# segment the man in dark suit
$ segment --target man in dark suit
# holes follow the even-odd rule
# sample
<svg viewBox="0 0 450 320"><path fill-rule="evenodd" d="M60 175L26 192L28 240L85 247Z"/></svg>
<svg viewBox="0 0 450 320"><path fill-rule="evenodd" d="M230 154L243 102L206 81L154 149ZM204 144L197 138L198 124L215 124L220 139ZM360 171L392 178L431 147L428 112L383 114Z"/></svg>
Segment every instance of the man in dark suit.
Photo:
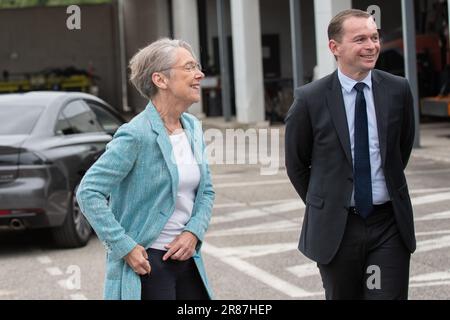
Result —
<svg viewBox="0 0 450 320"><path fill-rule="evenodd" d="M318 264L327 299L408 299L408 289L410 256L416 246L412 208L404 171L409 159L414 139L414 119L412 94L406 79L374 69L380 51L379 34L373 18L366 12L352 9L341 12L333 18L328 27L329 47L336 59L338 68L335 72L319 80L301 87L295 90L295 100L287 115L285 141L287 173L294 187L306 205L299 245L299 250Z"/></svg>

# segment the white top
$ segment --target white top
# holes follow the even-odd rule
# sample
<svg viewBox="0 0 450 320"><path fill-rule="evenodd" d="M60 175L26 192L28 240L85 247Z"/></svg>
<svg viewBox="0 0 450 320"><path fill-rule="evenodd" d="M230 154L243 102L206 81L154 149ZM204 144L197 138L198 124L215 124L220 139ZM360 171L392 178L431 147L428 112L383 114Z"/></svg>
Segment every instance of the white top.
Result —
<svg viewBox="0 0 450 320"><path fill-rule="evenodd" d="M368 126L370 161L371 171L372 193L373 204L382 204L390 200L383 170L380 149L378 132L376 115L372 87L371 71L364 80L358 81L366 84L363 91L366 102ZM342 92L345 106L350 139L352 157L354 161L354 132L355 110L355 105L357 93L353 86L359 82L344 75L338 68L338 75L340 83L342 87ZM354 207L354 189L350 205Z"/></svg>
<svg viewBox="0 0 450 320"><path fill-rule="evenodd" d="M191 216L197 189L200 181L200 171L197 163L194 157L191 146L184 131L182 133L170 135L170 140L172 145L173 153L177 165L179 181L175 209L158 238L151 246L151 248L168 251L164 246L172 242L184 229Z"/></svg>

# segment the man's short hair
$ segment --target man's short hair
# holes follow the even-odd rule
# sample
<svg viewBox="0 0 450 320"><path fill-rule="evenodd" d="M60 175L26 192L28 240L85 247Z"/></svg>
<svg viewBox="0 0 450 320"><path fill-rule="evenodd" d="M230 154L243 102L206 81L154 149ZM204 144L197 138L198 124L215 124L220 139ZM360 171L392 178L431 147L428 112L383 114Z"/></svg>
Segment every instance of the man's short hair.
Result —
<svg viewBox="0 0 450 320"><path fill-rule="evenodd" d="M329 40L333 40L341 42L343 34L343 25L344 21L351 17L364 18L369 18L372 16L367 12L356 9L349 9L343 11L339 13L333 17L328 26L328 36Z"/></svg>

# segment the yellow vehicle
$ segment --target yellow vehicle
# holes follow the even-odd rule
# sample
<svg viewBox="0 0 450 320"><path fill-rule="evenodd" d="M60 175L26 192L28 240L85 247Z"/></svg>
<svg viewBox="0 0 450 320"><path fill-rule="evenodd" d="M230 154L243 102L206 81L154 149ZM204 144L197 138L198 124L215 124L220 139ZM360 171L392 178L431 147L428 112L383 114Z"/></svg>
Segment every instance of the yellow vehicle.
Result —
<svg viewBox="0 0 450 320"><path fill-rule="evenodd" d="M97 77L92 75L85 71L72 68L67 68L65 69L48 69L38 73L30 74L15 74L11 76L4 72L3 79L0 79L0 93L13 93L41 90L64 91L68 91L91 92L94 85L94 81Z"/></svg>

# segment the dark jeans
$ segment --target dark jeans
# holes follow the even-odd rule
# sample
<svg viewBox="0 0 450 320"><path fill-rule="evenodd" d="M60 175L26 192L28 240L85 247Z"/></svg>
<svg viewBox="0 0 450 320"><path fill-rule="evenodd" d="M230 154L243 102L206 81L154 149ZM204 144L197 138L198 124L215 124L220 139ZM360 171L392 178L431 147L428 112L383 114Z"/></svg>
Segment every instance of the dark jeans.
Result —
<svg viewBox="0 0 450 320"><path fill-rule="evenodd" d="M162 258L166 251L159 250L151 248L147 250L148 257L151 267L151 271L150 275L141 276L141 286L142 300L205 300L210 299L208 295L193 258L183 261L178 261L169 259L163 262Z"/></svg>
<svg viewBox="0 0 450 320"><path fill-rule="evenodd" d="M410 261L410 253L405 246L398 231L393 213L392 206L376 212L365 220L356 214L349 213L347 224L343 239L336 255L328 265L318 264L327 300L342 299L358 299L373 300L378 299L387 300L408 298L409 269Z"/></svg>

